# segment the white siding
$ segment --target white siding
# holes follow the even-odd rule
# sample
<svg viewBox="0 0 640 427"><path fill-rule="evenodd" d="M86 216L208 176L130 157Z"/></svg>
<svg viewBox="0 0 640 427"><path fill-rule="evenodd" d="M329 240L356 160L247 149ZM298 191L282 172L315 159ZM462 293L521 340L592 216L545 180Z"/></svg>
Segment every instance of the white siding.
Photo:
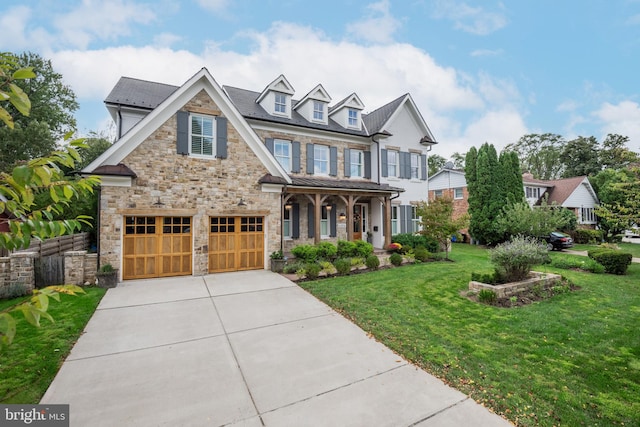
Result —
<svg viewBox="0 0 640 427"><path fill-rule="evenodd" d="M464 173L455 171L445 170L430 178L429 183L429 191L440 190L456 188L463 188L467 186L465 177Z"/></svg>
<svg viewBox="0 0 640 427"><path fill-rule="evenodd" d="M598 206L598 201L594 197L587 187L590 184L584 182L579 186L578 186L570 196L565 201L562 206L569 208L592 208Z"/></svg>

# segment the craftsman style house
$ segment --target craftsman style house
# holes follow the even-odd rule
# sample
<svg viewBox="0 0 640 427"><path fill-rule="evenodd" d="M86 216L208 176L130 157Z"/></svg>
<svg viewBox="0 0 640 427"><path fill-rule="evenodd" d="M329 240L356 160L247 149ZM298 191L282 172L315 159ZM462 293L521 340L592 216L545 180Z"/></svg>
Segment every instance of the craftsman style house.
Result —
<svg viewBox="0 0 640 427"><path fill-rule="evenodd" d="M354 93L334 104L328 92L319 84L297 100L293 86L282 74L260 92L219 85L204 67L180 87L122 77L104 101L117 126L118 140L82 172L102 176L99 211L99 262L120 268L121 279L204 274L216 272L266 268L271 252L301 244L325 241L368 239L376 248L390 244L392 234L417 230L416 202L427 198L427 154L435 140L409 93L365 115L363 101Z"/></svg>

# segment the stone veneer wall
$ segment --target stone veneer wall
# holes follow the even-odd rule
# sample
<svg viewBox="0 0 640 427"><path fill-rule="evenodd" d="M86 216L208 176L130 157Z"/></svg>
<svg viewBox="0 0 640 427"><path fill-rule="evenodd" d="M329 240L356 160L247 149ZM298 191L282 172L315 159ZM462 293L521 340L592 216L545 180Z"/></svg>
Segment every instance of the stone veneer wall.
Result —
<svg viewBox="0 0 640 427"><path fill-rule="evenodd" d="M192 216L194 275L208 274L208 241L209 217L221 215L252 215L265 217L265 268L269 253L280 249L280 193L263 192L258 181L268 171L230 122L228 122L228 159L207 159L178 155L176 151L177 126L175 114L122 161L138 175L131 187L102 187L100 205L100 264L110 263L117 268L121 268L123 224L123 215L160 216ZM213 115L222 115L220 110L206 92L202 91L183 107L184 110ZM248 206L237 207L240 198L244 199ZM153 207L158 198L164 205Z"/></svg>
<svg viewBox="0 0 640 427"><path fill-rule="evenodd" d="M76 285L93 284L95 283L96 273L98 268L97 263L97 254L93 253L90 254L85 251L69 251L64 253L65 259L65 284L72 284Z"/></svg>

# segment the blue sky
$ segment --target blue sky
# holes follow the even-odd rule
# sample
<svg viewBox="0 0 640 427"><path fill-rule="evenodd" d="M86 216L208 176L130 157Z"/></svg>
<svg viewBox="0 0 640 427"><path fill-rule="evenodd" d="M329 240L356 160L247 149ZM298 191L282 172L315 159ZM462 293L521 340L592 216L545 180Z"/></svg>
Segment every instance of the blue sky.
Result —
<svg viewBox="0 0 640 427"><path fill-rule="evenodd" d="M444 157L490 141L500 149L527 133L559 133L569 140L579 135L603 138L608 132L630 136L630 148L640 152L640 0L484 1L435 0L379 1L238 0L148 1L103 0L62 1L58 0L16 1L0 5L0 51L34 51L51 61L77 95L80 106L77 116L79 133L108 130L110 120L102 101L121 75L178 85L206 66L218 83L260 91L280 74L284 74L295 89L299 99L320 82L335 102L356 91L369 112L409 91L439 143L433 152Z"/></svg>

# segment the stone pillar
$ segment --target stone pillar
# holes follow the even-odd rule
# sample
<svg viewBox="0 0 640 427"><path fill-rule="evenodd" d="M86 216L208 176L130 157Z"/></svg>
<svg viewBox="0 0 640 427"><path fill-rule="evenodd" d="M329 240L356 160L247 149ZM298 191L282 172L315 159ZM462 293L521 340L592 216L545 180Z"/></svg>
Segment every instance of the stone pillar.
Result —
<svg viewBox="0 0 640 427"><path fill-rule="evenodd" d="M84 284L85 257L88 251L68 251L64 253L65 261L65 267L64 278L65 284L82 285Z"/></svg>
<svg viewBox="0 0 640 427"><path fill-rule="evenodd" d="M98 254L94 253L90 253L85 255L84 270L84 283L95 284L96 280L96 273L98 269Z"/></svg>
<svg viewBox="0 0 640 427"><path fill-rule="evenodd" d="M10 283L10 257L0 257L0 289L3 289L5 286L8 287Z"/></svg>
<svg viewBox="0 0 640 427"><path fill-rule="evenodd" d="M24 285L27 291L32 291L35 287L35 260L38 256L38 254L34 252L21 252L17 253L10 254L10 283L14 284L18 283Z"/></svg>

